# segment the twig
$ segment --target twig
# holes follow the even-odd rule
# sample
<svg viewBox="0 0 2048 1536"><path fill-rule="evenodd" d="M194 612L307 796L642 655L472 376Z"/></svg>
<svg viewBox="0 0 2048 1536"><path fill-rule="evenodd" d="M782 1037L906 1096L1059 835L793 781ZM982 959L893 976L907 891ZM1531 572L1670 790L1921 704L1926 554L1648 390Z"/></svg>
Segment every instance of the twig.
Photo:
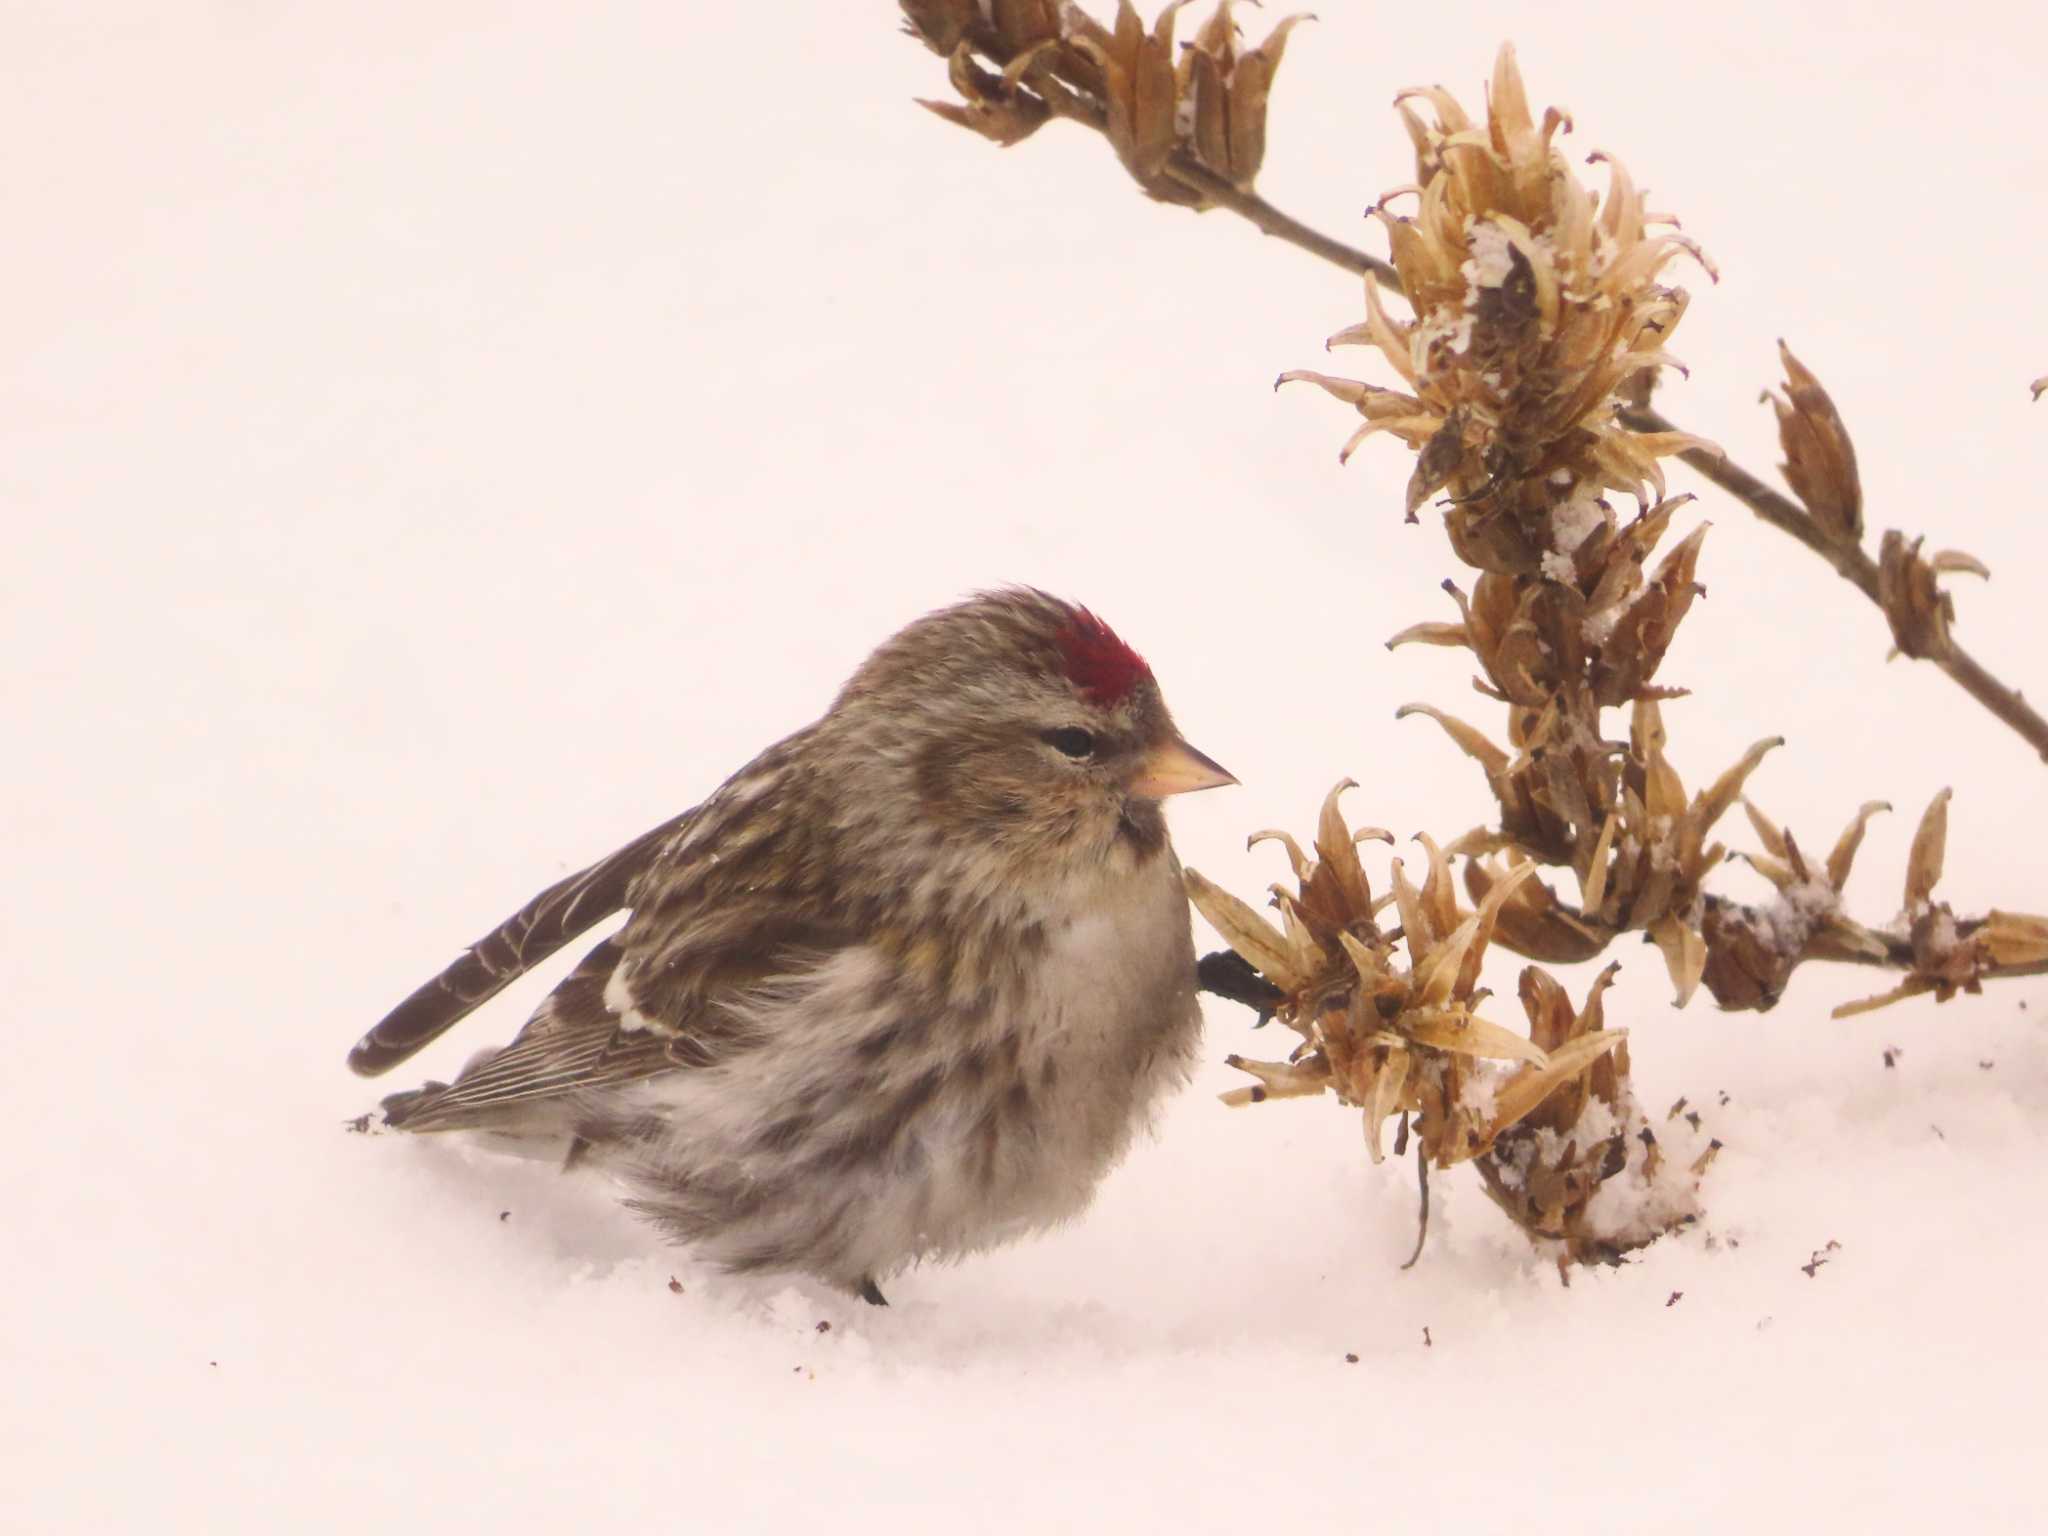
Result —
<svg viewBox="0 0 2048 1536"><path fill-rule="evenodd" d="M1186 151L1175 151L1167 160L1162 173L1167 179L1199 195L1209 205L1236 214L1269 235L1361 277L1371 274L1387 292L1403 294L1399 272L1391 263L1320 232L1279 209L1254 192L1242 190L1194 160ZM1045 99L1053 115L1107 136L1106 113L1100 103L1075 91Z"/></svg>
<svg viewBox="0 0 2048 1536"><path fill-rule="evenodd" d="M1753 511L1763 521L1795 539L1824 560L1882 611L1877 563L1859 547L1830 539L1801 507L1734 462L1698 449L1679 454L1684 462ZM2025 702L2020 693L1997 679L1963 647L1951 642L1948 656L1928 659L2048 761L2048 720ZM1652 408L1624 410L1621 420L1638 433L1678 430L1673 422Z"/></svg>
<svg viewBox="0 0 2048 1536"><path fill-rule="evenodd" d="M1419 1205L1418 1228L1414 1247L1409 1258L1399 1267L1404 1271L1413 1268L1422 1255L1426 1240L1430 1206L1429 1164L1427 1151L1423 1143L1418 1139L1417 1148L1417 1163L1419 1187Z"/></svg>
<svg viewBox="0 0 2048 1536"><path fill-rule="evenodd" d="M1955 682L2029 743L2048 762L2048 721L2026 703L2018 690L2008 687L1993 676L1961 646L1952 644L1950 654L1944 658L1937 658L1935 664Z"/></svg>
<svg viewBox="0 0 2048 1536"><path fill-rule="evenodd" d="M1860 548L1830 539L1797 502L1776 491L1745 468L1721 456L1694 448L1677 456L1712 483L1746 505L1764 522L1794 538L1833 567L1874 604L1880 604L1877 563ZM1643 433L1682 430L1652 407L1624 409L1620 420L1632 430Z"/></svg>
<svg viewBox="0 0 2048 1536"><path fill-rule="evenodd" d="M1390 263L1321 233L1273 206L1254 192L1241 191L1229 182L1178 154L1168 165L1167 174L1177 182L1202 195L1210 204L1227 210L1251 222L1264 233L1362 277L1371 273L1386 292L1402 292L1398 271Z"/></svg>

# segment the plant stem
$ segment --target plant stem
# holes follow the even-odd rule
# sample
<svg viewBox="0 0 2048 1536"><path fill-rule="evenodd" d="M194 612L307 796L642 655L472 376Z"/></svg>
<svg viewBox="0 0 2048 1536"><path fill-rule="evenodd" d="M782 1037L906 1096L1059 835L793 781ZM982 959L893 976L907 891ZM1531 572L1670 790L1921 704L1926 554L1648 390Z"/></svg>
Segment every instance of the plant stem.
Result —
<svg viewBox="0 0 2048 1536"><path fill-rule="evenodd" d="M1321 233L1273 206L1254 192L1242 191L1223 178L1178 155L1168 164L1167 173L1173 180L1202 195L1213 206L1223 208L1251 222L1264 233L1361 277L1371 273L1385 291L1402 292L1398 271L1390 263Z"/></svg>

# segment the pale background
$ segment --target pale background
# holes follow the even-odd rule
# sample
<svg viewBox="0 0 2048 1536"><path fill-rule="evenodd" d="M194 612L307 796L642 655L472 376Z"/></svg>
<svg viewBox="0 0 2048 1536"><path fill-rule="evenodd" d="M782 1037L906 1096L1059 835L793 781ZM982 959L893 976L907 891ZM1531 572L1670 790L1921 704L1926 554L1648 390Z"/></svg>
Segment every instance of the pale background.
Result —
<svg viewBox="0 0 2048 1536"><path fill-rule="evenodd" d="M1403 456L1382 442L1341 471L1342 407L1267 385L1361 313L1356 284L1230 219L1147 204L1098 141L1067 125L1000 152L909 104L945 92L942 64L896 32L893 5L194 4L0 6L1 644L6 1189L0 1233L0 1480L16 1531L287 1529L892 1529L1885 1529L1938 1517L2019 1529L2037 1502L2048 984L1829 1023L1869 978L1808 968L1773 1016L1673 1013L1655 954L1630 948L1609 1018L1633 1027L1644 1100L1728 1096L1705 1228L1565 1290L1464 1177L1442 1181L1429 1254L1410 1274L1411 1177L1366 1165L1354 1116L1315 1102L1225 1112L1223 1053L1276 1046L1214 1006L1205 1069L1080 1225L982 1260L901 1278L881 1314L804 1283L722 1281L611 1210L601 1188L439 1147L341 1133L381 1090L345 1073L344 1049L382 1010L537 887L671 814L820 707L870 646L909 617L979 586L1028 580L1093 604L1150 656L1187 733L1245 781L1173 808L1183 857L1247 895L1281 872L1247 831L1309 824L1324 788L1349 774L1356 818L1448 837L1489 814L1477 772L1399 703L1424 697L1492 722L1459 653L1382 650L1397 627L1449 614L1442 532L1399 523ZM1784 334L1831 387L1860 443L1871 518L1980 555L1996 579L1962 587L1960 635L2021 685L2048 692L2041 642L2046 371L2038 18L2013 5L1323 4L1281 71L1263 191L1317 225L1375 246L1360 211L1411 172L1393 93L1439 79L1475 108L1497 42L1516 40L1534 102L1572 108L1578 148L1615 151L1719 260L1674 348L1694 369L1663 405L1759 470L1776 461L1764 387ZM1851 905L1886 920L1918 808L1955 784L1947 891L1961 908L2048 908L2044 767L1925 666L1890 664L1879 616L1808 556L1710 491L1706 585L1665 673L1700 695L1669 710L1675 761L1696 786L1766 733L1791 738L1752 783L1769 810L1823 848L1860 800L1882 797ZM516 1028L530 984L419 1063L433 1073Z"/></svg>

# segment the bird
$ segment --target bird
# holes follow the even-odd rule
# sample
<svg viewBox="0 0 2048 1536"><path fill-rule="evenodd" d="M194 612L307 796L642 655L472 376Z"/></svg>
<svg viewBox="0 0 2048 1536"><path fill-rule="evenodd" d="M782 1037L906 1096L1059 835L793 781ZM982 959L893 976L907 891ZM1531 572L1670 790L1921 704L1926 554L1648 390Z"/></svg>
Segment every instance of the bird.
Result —
<svg viewBox="0 0 2048 1536"><path fill-rule="evenodd" d="M700 803L539 894L400 1003L353 1046L350 1068L371 1077L402 1063L547 957L623 910L625 921L588 951L507 1046L478 1052L455 1077L384 1098L384 1125L407 1133L478 1132L512 1150L603 1170L631 1209L727 1272L800 1272L880 1306L882 1281L918 1263L953 1261L1076 1217L1170 1091L1190 1077L1201 1028L1190 913L1161 801L1238 780L1182 738L1147 662L1089 609L1029 587L982 592L915 620L871 652L818 720L764 750Z"/></svg>

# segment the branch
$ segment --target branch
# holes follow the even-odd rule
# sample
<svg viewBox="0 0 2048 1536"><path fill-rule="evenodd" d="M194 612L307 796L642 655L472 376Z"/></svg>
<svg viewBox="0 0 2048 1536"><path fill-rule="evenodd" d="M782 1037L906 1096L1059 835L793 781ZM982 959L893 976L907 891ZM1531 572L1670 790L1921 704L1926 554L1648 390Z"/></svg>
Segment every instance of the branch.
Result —
<svg viewBox="0 0 2048 1536"><path fill-rule="evenodd" d="M1212 207L1224 209L1253 224L1263 233L1297 247L1312 256L1360 276L1373 275L1385 291L1403 293L1399 272L1391 263L1320 232L1279 209L1252 190L1244 190L1202 165L1184 150L1176 150L1165 160L1161 173L1165 179L1195 195L1197 212ZM1044 98L1051 115L1107 135L1107 112L1097 100L1071 90Z"/></svg>
<svg viewBox="0 0 2048 1536"><path fill-rule="evenodd" d="M1371 274L1385 291L1402 292L1399 276L1392 264L1313 229L1279 209L1254 192L1244 191L1179 155L1166 167L1169 177L1202 196L1209 205L1225 209L1256 225L1262 232L1361 277Z"/></svg>
<svg viewBox="0 0 2048 1536"><path fill-rule="evenodd" d="M1774 490L1739 464L1700 450L1687 450L1678 456L1706 479L1750 508L1762 521L1793 538L1824 560L1883 612L1878 563L1859 547L1831 538L1800 505ZM1954 682L2027 742L2044 761L2048 761L2048 720L2025 702L2019 691L2001 682L1964 648L1951 640L1946 654L1927 657ZM1674 423L1653 408L1625 409L1621 421L1637 432L1678 431Z"/></svg>

